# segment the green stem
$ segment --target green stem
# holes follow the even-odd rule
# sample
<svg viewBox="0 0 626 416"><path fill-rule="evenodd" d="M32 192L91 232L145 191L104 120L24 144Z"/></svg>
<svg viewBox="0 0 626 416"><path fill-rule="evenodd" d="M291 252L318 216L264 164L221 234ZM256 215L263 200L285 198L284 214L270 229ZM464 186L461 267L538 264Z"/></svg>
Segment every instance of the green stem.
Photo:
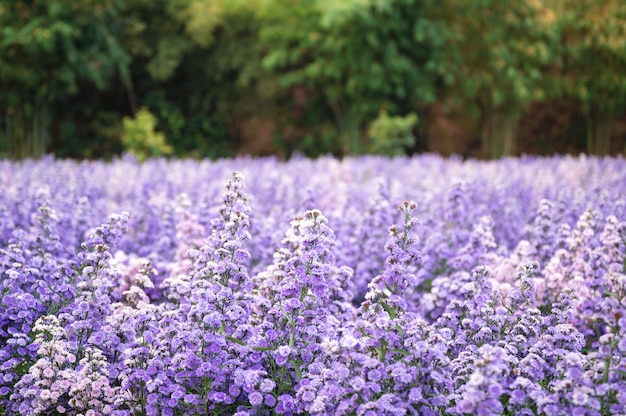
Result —
<svg viewBox="0 0 626 416"><path fill-rule="evenodd" d="M617 346L617 342L615 338L615 337L611 340L610 345L610 352L606 358L605 359L603 377L603 383L607 383L609 378L610 369L610 365L613 354ZM616 335L617 330L613 327L613 334Z"/></svg>

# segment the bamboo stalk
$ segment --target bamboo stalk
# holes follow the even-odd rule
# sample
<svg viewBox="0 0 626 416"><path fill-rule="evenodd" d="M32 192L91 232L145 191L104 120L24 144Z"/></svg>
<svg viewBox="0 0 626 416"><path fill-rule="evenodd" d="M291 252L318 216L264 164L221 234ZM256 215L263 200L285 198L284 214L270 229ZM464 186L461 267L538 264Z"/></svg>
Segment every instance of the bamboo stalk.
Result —
<svg viewBox="0 0 626 416"><path fill-rule="evenodd" d="M484 158L488 158L493 156L493 151L491 143L492 127L492 120L493 116L486 110L485 110L482 117L481 135L482 137L482 153Z"/></svg>
<svg viewBox="0 0 626 416"><path fill-rule="evenodd" d="M11 154L12 142L13 138L12 137L11 123L11 119L8 108L5 112L5 118L6 140L5 147L4 151L9 158Z"/></svg>
<svg viewBox="0 0 626 416"><path fill-rule="evenodd" d="M588 115L587 119L586 128L586 141L587 153L589 154L593 154L595 153L595 149L593 135L592 117Z"/></svg>
<svg viewBox="0 0 626 416"><path fill-rule="evenodd" d="M611 136L612 124L612 120L606 118L603 122L602 145L603 154L606 155L610 154L611 148Z"/></svg>
<svg viewBox="0 0 626 416"><path fill-rule="evenodd" d="M587 145L587 151L589 154L604 155L609 155L611 148L611 135L612 121L611 119L595 115L589 115L587 118L587 133L586 137Z"/></svg>

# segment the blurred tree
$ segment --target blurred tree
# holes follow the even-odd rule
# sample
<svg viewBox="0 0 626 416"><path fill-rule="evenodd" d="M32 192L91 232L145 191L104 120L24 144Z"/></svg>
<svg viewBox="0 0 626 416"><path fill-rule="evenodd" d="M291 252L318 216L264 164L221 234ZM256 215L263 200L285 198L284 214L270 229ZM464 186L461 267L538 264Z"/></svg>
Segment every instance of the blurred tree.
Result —
<svg viewBox="0 0 626 416"><path fill-rule="evenodd" d="M174 156L217 157L233 155L246 120L257 117L277 133L275 142L287 152L298 150L313 156L324 153L355 154L383 151L369 133L380 130L374 121L384 107L388 121L414 112L421 117L417 130L428 131L430 108L461 108L481 124L483 156L494 157L516 153L516 132L520 116L534 103L576 99L587 122L587 150L591 153L607 153L612 120L626 108L625 2L618 0L472 0L0 0L0 156L36 156L52 150L61 157L109 157L122 151L122 117L133 117L139 107L146 107L157 119L155 129L163 132L172 146Z"/></svg>
<svg viewBox="0 0 626 416"><path fill-rule="evenodd" d="M556 17L555 24L560 32L560 52L563 62L563 71L560 76L564 96L575 98L580 104L582 112L586 119L587 152L593 154L608 154L610 150L611 125L616 116L620 115L626 107L626 2L619 0L589 0L582 2L574 0L546 0Z"/></svg>
<svg viewBox="0 0 626 416"><path fill-rule="evenodd" d="M460 105L468 108L479 116L482 134L482 152L485 157L497 157L514 154L517 123L523 111L534 101L540 101L559 93L554 80L560 63L557 52L558 32L550 23L553 17L540 0L478 0L474 1L456 0L447 0L439 7L429 9L430 15L442 21L452 33L447 51L447 69L453 72L454 83L448 92L448 97Z"/></svg>
<svg viewBox="0 0 626 416"><path fill-rule="evenodd" d="M399 116L389 116L386 109L382 108L377 118L372 121L368 129L369 147L372 153L393 156L398 156L406 154L406 149L415 146L415 137L413 131L418 122L418 118L415 113L411 113L403 117Z"/></svg>
<svg viewBox="0 0 626 416"><path fill-rule="evenodd" d="M128 117L124 117L123 124L122 143L125 149L137 157L138 161L143 162L146 158L163 156L171 154L173 149L167 143L164 133L155 131L157 118L146 108L140 108L136 113L134 118Z"/></svg>
<svg viewBox="0 0 626 416"><path fill-rule="evenodd" d="M223 44L231 42L245 50L246 37L243 33L245 25L253 20L248 16L243 23L235 19L227 20L232 13L219 14L213 9L207 15L201 6L203 2L195 0L127 0L126 14L139 23L123 41L133 58L131 67L139 103L149 108L158 118L158 126L168 138L177 156L209 157L214 158L233 155L232 136L228 130L228 124L233 114L222 108L223 103L232 101L234 88L233 68L226 63L233 60L233 50L220 50ZM205 3L215 8L219 4L230 5L230 2L217 0ZM219 42L213 41L223 36L229 30L235 34ZM196 19L208 18L208 25L194 24Z"/></svg>
<svg viewBox="0 0 626 416"><path fill-rule="evenodd" d="M340 149L329 149L336 152L357 154L367 152L366 131L368 123L376 117L381 105L385 105L392 114L404 114L436 101L441 72L445 72L439 52L446 43L445 27L424 17L424 2L413 0L346 1L310 0L295 2L291 0L277 0L259 5L259 17L262 21L258 39L265 47L262 62L265 78L260 81L267 86L263 89L277 100L281 98L293 105L299 96L304 96L304 111L285 121L308 131L308 138L322 143L330 130L339 140Z"/></svg>
<svg viewBox="0 0 626 416"><path fill-rule="evenodd" d="M68 97L77 93L86 84L101 90L107 89L118 75L125 87L130 87L130 77L128 69L130 58L119 42L124 23L116 0L0 0L0 95L0 110L3 116L0 122L0 134L5 144L4 152L10 157L42 156L47 150L51 122L63 109L62 105Z"/></svg>

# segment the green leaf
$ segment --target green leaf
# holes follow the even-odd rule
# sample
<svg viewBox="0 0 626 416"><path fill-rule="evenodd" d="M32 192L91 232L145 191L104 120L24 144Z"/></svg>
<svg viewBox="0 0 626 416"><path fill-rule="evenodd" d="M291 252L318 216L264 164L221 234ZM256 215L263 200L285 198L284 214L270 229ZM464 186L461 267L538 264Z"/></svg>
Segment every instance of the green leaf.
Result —
<svg viewBox="0 0 626 416"><path fill-rule="evenodd" d="M230 336L226 336L225 338L230 341L238 344L243 346L247 345L243 341L236 338Z"/></svg>
<svg viewBox="0 0 626 416"><path fill-rule="evenodd" d="M293 367L296 373L296 379L299 383L300 382L302 378L302 373L299 364L294 360L289 360L289 362Z"/></svg>
<svg viewBox="0 0 626 416"><path fill-rule="evenodd" d="M270 351L277 350L277 347L253 347L252 349L256 351L262 352L265 351Z"/></svg>

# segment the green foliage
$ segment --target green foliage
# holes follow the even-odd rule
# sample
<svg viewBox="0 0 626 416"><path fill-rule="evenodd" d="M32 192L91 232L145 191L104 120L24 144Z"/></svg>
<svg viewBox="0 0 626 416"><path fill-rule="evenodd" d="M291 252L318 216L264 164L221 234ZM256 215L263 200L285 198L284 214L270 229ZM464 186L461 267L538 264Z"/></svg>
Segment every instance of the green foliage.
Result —
<svg viewBox="0 0 626 416"><path fill-rule="evenodd" d="M10 86L19 85L26 88L32 94L54 100L77 92L81 82L91 83L101 90L107 88L115 75L119 74L124 80L128 80L127 65L130 58L119 42L122 29L120 22L120 11L115 0L53 0L43 1L3 0L0 4L1 9L0 18L0 53L4 58L0 70L3 92L8 92ZM18 103L23 93L7 93L5 98Z"/></svg>
<svg viewBox="0 0 626 416"><path fill-rule="evenodd" d="M592 0L581 2L570 0L549 0L548 4L555 17L553 25L558 28L560 36L560 56L564 63L562 76L560 78L563 96L575 98L580 104L581 109L587 120L587 149L588 153L607 154L610 147L610 128L612 119L626 109L626 12L626 3L619 0Z"/></svg>
<svg viewBox="0 0 626 416"><path fill-rule="evenodd" d="M568 76L563 78L566 93L575 97L581 102L583 111L587 113L597 112L612 116L619 114L626 104L626 53L626 3L618 0L590 0L583 3L570 0L553 1L554 12L558 19L555 23L561 31L562 58L565 64L563 69Z"/></svg>
<svg viewBox="0 0 626 416"><path fill-rule="evenodd" d="M263 57L263 67L274 81L276 95L286 97L296 88L305 88L308 99L306 103L306 117L294 118L288 121L304 129L314 136L321 136L321 131L333 126L345 153L362 153L367 150L364 143L366 126L376 115L382 103L388 103L390 110L403 113L415 110L435 101L437 93L437 80L441 61L435 49L445 43L446 34L440 25L433 23L424 17L423 2L409 0L343 1L309 0L294 6L287 0L266 3L258 12L264 21L259 36L267 51Z"/></svg>
<svg viewBox="0 0 626 416"><path fill-rule="evenodd" d="M515 153L515 139L518 120L531 103L555 99L572 98L577 100L587 118L587 151L591 153L608 153L611 120L626 108L626 54L626 3L618 0L594 0L582 2L574 0L542 0L508 1L482 0L469 2L451 0L444 3L448 6L430 10L433 18L440 19L452 33L446 68L452 69L454 82L445 94L462 107L467 108L479 116L482 132L483 154L491 158Z"/></svg>
<svg viewBox="0 0 626 416"><path fill-rule="evenodd" d="M173 147L173 154L180 157L207 157L214 158L232 156L234 140L228 127L240 114L242 106L238 105L244 94L235 87L237 76L241 72L242 62L253 61L248 52L254 42L243 34L251 27L251 17L229 5L231 12L223 13L220 18L198 14L204 3L198 0L131 0L127 4L128 13L136 19L141 19L142 25L125 42L133 53L132 71L137 75L135 87L140 104L150 109L158 119L157 128L164 132ZM211 18L214 22L206 26L189 24L191 19ZM221 3L228 6L229 2L212 1L212 8ZM213 41L205 41L202 37L210 35Z"/></svg>
<svg viewBox="0 0 626 416"><path fill-rule="evenodd" d="M534 101L539 101L555 96L554 70L559 67L559 57L556 53L558 42L558 33L552 25L543 23L545 12L541 1L493 0L466 1L461 0L449 0L444 7L432 10L434 18L441 19L451 32L446 65L454 82L446 94L459 105L479 116L482 130L483 155L491 157L514 154L515 150L515 133L517 121L524 110Z"/></svg>
<svg viewBox="0 0 626 416"><path fill-rule="evenodd" d="M221 157L227 157L232 155L231 141L225 121L213 111L203 109L203 105L194 106L193 102L184 107L180 105L181 101L175 96L169 99L165 96L164 91L152 91L146 95L144 101L146 105L158 119L157 127L165 134L173 148L173 154L179 157L210 158L215 159ZM189 102L200 96L201 92L189 92ZM210 108L210 103L204 103Z"/></svg>
<svg viewBox="0 0 626 416"><path fill-rule="evenodd" d="M161 132L156 132L155 130L157 119L150 111L145 108L141 108L137 113L134 118L128 117L124 117L123 122L123 131L121 140L125 150L135 155L140 162L150 157L155 157L167 155L172 153L172 147L166 143L165 135Z"/></svg>
<svg viewBox="0 0 626 416"><path fill-rule="evenodd" d="M156 117L153 128L168 137L173 155L180 157L230 157L240 144L241 126L250 118L271 120L276 128L275 145L287 155L297 150L311 156L374 153L394 154L410 146L408 136L394 132L401 120L378 112L384 106L392 114L419 114L420 130L428 131L430 110L434 103L472 116L481 130L483 156L494 157L517 153L516 137L520 118L533 103L575 99L586 122L587 151L595 153L608 153L612 121L626 109L626 2L615 0L341 0L0 0L0 157L36 157L51 151L62 157L109 157L122 151L122 119L144 106ZM376 131L389 128L389 138Z"/></svg>
<svg viewBox="0 0 626 416"><path fill-rule="evenodd" d="M386 109L383 109L375 120L370 125L368 130L369 146L369 153L393 156L402 155L406 153L406 149L415 145L415 138L413 131L418 122L418 117L415 113L411 113L405 116L389 116Z"/></svg>
<svg viewBox="0 0 626 416"><path fill-rule="evenodd" d="M187 54L193 51L194 47L192 39L183 32L185 24L181 16L181 11L186 7L190 0L126 0L125 13L128 17L125 33L123 40L124 45L133 58L132 72L138 75L142 84L150 84L154 82L155 86L172 78L184 60Z"/></svg>
<svg viewBox="0 0 626 416"><path fill-rule="evenodd" d="M67 99L87 86L102 90L109 88L117 76L128 86L130 76L128 70L129 56L120 44L123 22L116 0L50 0L46 1L0 0L0 88L0 112L4 116L0 126L0 136L8 145L8 154L16 157L39 156L46 152L51 124Z"/></svg>
<svg viewBox="0 0 626 416"><path fill-rule="evenodd" d="M84 158L95 159L120 154L123 150L120 140L122 132L122 124L118 113L101 107L69 105L66 111L59 115L55 121L54 128L51 133L51 146L56 150L55 155L62 158Z"/></svg>
<svg viewBox="0 0 626 416"><path fill-rule="evenodd" d="M6 108L5 118L0 122L0 142L3 144L0 147L0 157L22 158L29 157L39 157L46 153L46 145L49 137L47 129L49 122L49 110L46 104L40 101L34 104L27 101L22 107L10 107Z"/></svg>

